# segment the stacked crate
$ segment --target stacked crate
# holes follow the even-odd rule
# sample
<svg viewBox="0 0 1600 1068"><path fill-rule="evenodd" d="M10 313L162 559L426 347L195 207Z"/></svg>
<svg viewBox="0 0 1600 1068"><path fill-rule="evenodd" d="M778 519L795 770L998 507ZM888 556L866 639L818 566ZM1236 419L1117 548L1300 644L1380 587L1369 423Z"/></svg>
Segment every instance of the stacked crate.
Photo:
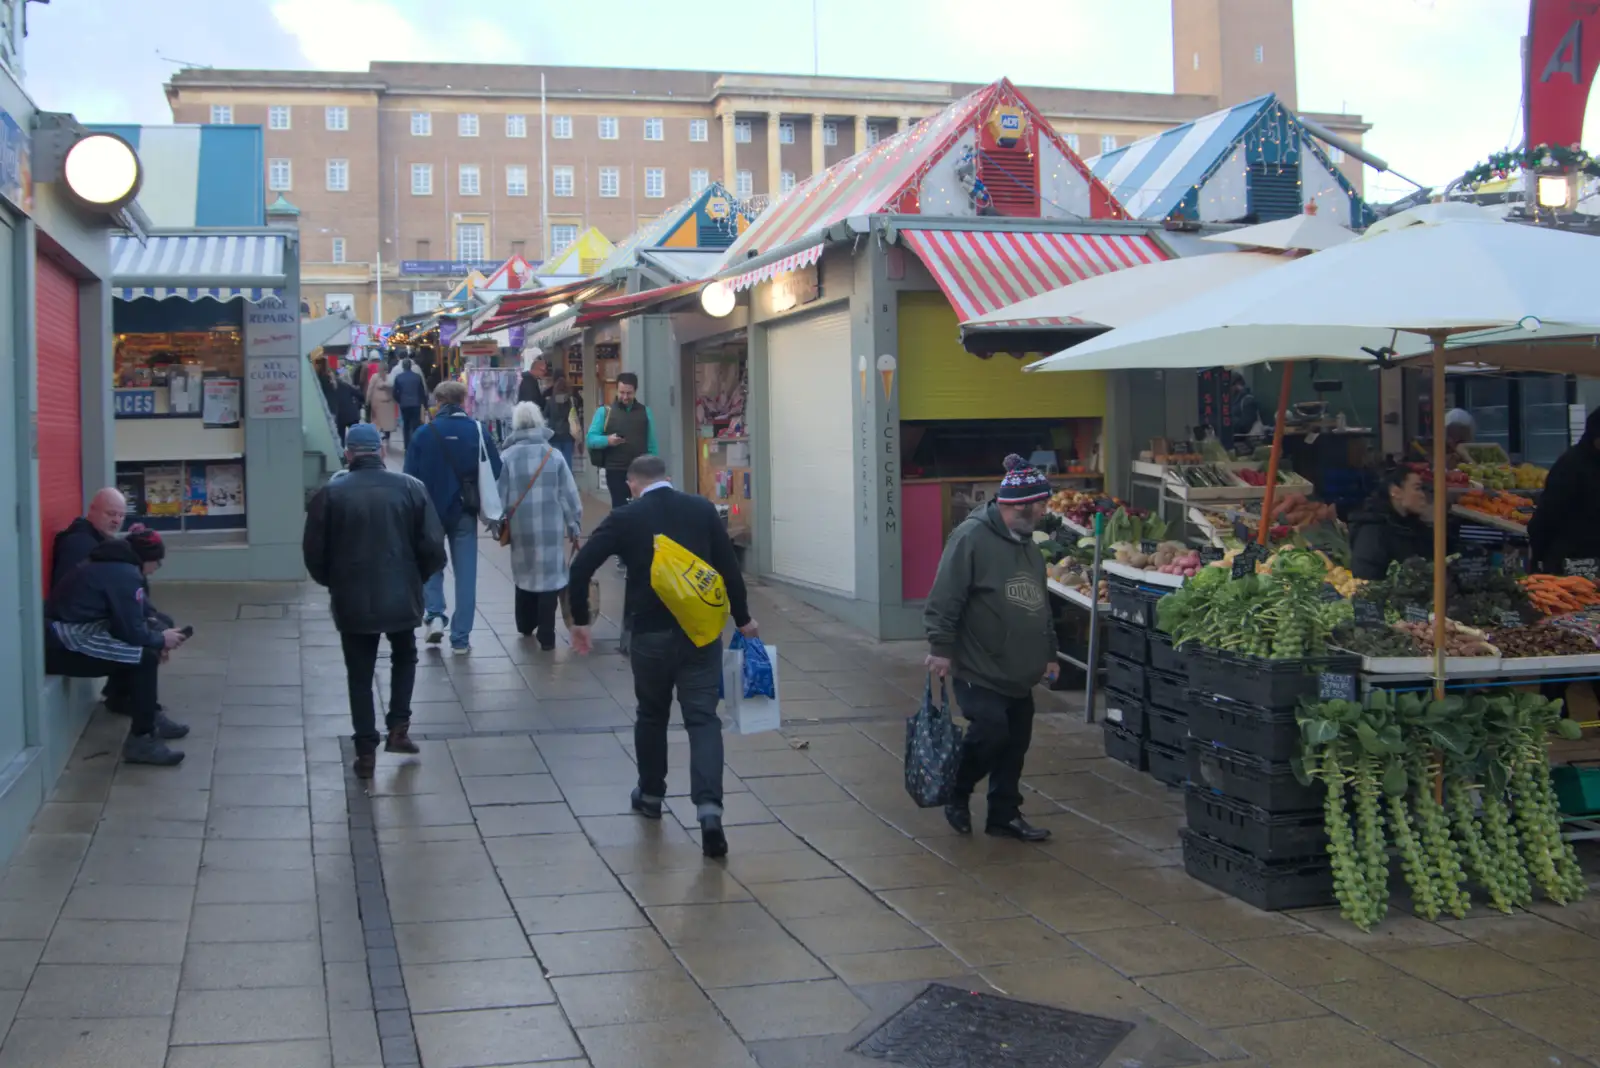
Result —
<svg viewBox="0 0 1600 1068"><path fill-rule="evenodd" d="M1174 650L1170 639L1156 628L1156 602L1164 592L1113 579L1110 592L1110 619L1106 626L1106 707L1104 725L1107 754L1172 786L1181 786L1188 775L1184 749L1188 716L1184 701L1187 682L1186 657Z"/></svg>
<svg viewBox="0 0 1600 1068"><path fill-rule="evenodd" d="M1301 749L1296 712L1302 698L1317 696L1320 672L1357 671L1357 660L1272 661L1197 649L1189 654L1187 828L1183 833L1184 866L1191 876L1260 908L1274 910L1332 903L1332 879L1323 826L1323 786L1319 783L1301 784L1290 765Z"/></svg>

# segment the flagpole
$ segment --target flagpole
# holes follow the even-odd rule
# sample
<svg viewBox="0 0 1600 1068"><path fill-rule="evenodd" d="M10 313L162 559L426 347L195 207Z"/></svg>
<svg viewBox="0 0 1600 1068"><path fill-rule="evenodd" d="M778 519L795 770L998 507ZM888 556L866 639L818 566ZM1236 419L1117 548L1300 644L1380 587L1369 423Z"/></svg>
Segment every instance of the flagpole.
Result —
<svg viewBox="0 0 1600 1068"><path fill-rule="evenodd" d="M541 239L542 250L541 263L548 262L550 255L550 242L548 216L548 172L547 157L548 123L545 92L545 75L541 73L540 83L541 153Z"/></svg>

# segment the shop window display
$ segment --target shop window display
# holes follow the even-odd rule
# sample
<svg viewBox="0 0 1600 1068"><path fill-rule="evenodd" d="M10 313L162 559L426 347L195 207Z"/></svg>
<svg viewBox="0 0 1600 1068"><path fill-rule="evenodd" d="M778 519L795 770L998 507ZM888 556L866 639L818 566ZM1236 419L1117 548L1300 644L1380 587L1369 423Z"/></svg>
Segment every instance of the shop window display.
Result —
<svg viewBox="0 0 1600 1068"><path fill-rule="evenodd" d="M703 347L695 355L698 492L719 507L736 542L742 543L749 537L754 493L749 430L746 418L748 391L746 342L742 336Z"/></svg>
<svg viewBox="0 0 1600 1068"><path fill-rule="evenodd" d="M244 349L240 303L149 301L115 306L114 409L117 436L116 481L128 499L129 519L166 532L242 529L246 526L243 414Z"/></svg>

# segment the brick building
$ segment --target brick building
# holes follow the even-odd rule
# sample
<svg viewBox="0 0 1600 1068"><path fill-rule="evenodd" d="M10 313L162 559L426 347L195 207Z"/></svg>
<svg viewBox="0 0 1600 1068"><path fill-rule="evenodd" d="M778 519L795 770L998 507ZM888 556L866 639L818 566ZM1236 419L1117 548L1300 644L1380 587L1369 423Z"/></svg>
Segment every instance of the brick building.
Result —
<svg viewBox="0 0 1600 1068"><path fill-rule="evenodd" d="M714 179L744 197L768 198L977 88L962 83L707 72L429 63L373 62L366 73L185 69L165 87L175 121L182 123L252 123L265 128L268 200L283 196L300 211L304 296L316 307L348 302L361 320L387 319L432 306L471 266L496 265L516 252L537 263L593 225L616 241ZM1291 0L1174 0L1174 94L1026 87L1021 90L1085 158L1270 91L1292 107L1297 99ZM540 79L544 79L548 146L548 234L542 208ZM1355 142L1368 128L1358 116L1317 114L1316 119ZM1360 192L1361 165L1350 159L1340 164ZM381 270L383 308L374 306Z"/></svg>

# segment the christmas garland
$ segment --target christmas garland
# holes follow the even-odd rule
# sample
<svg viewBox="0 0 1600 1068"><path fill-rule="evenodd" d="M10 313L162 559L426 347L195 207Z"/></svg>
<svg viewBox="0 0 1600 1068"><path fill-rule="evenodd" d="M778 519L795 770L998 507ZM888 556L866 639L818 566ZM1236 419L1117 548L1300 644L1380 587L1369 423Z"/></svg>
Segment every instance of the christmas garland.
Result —
<svg viewBox="0 0 1600 1068"><path fill-rule="evenodd" d="M1531 149L1520 149L1495 153L1485 162L1466 172L1461 179L1462 185L1471 188L1490 181L1504 179L1519 170L1561 169L1600 178L1600 164L1578 145L1560 146L1541 144Z"/></svg>

